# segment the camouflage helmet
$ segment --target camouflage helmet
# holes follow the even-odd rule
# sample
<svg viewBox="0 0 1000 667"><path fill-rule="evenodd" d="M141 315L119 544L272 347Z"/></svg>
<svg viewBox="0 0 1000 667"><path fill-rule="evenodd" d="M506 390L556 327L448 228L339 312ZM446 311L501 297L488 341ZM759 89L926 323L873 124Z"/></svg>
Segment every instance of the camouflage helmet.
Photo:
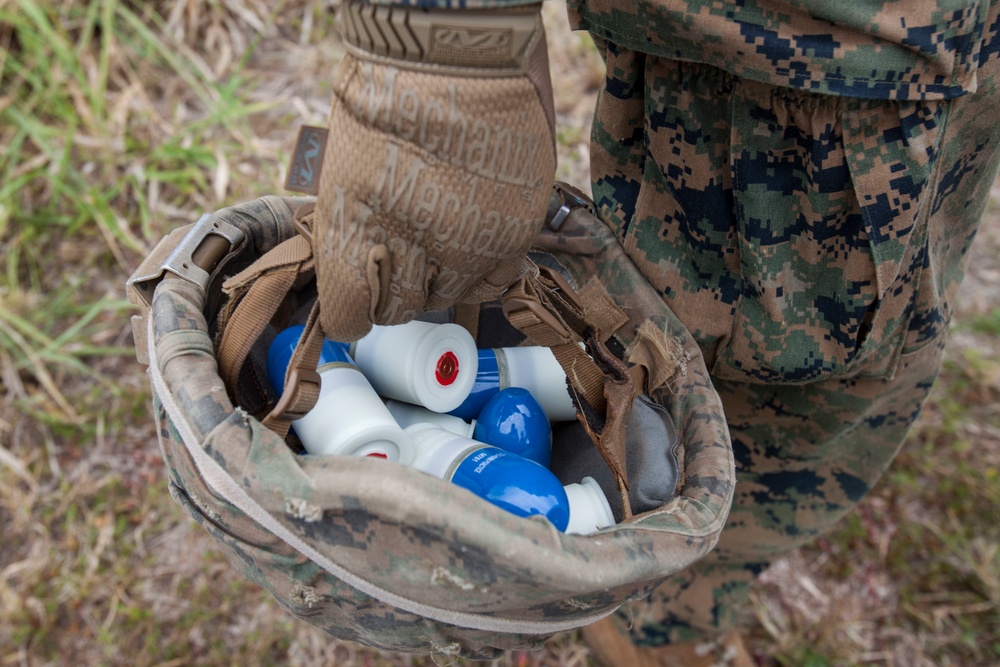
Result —
<svg viewBox="0 0 1000 667"><path fill-rule="evenodd" d="M334 636L386 650L494 658L504 649L537 647L550 635L596 622L626 602L646 596L661 582L705 555L717 542L732 501L735 476L732 449L721 406L696 343L626 256L608 228L595 218L583 199L566 188L557 188L549 227L538 240L535 255L580 285L597 278L625 313L609 340L635 365L644 365L647 393L670 413L679 434L682 471L677 496L665 505L588 536L563 534L542 518L517 518L458 487L404 466L366 458L301 456L253 415L260 413L226 390L214 349L223 281L297 233L294 213L302 199L269 197L218 211L166 237L129 280L128 295L142 310L133 320L138 359L149 366L155 419L172 495L214 538L237 570L270 592L289 612Z"/></svg>

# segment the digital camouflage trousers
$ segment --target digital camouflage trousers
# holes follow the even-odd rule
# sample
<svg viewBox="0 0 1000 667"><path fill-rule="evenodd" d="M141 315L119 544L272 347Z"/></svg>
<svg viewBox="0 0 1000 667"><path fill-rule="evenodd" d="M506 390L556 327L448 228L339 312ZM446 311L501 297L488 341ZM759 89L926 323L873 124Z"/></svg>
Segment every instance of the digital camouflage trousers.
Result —
<svg viewBox="0 0 1000 667"><path fill-rule="evenodd" d="M599 212L636 264L698 341L724 404L738 469L736 501L718 547L707 558L620 613L629 619L635 643L651 646L716 633L732 624L746 601L752 580L772 561L827 531L865 496L893 460L936 378L956 295L1000 159L1000 124L995 122L998 60L988 41L980 56L977 92L942 100L880 100L816 94L752 81L710 66L645 55L597 38L607 64L607 77L599 95L592 137L592 187Z"/></svg>

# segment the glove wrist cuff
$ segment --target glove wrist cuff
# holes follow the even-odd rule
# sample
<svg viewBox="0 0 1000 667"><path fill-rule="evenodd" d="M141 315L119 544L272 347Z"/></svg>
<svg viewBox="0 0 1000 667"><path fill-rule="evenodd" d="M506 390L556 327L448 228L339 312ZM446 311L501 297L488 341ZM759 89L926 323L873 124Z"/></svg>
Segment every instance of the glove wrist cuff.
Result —
<svg viewBox="0 0 1000 667"><path fill-rule="evenodd" d="M345 0L341 12L342 35L348 50L356 57L414 69L465 76L515 76L527 72L530 59L539 42L544 41L544 31L540 15L541 4L491 10L447 9L374 5L358 0Z"/></svg>

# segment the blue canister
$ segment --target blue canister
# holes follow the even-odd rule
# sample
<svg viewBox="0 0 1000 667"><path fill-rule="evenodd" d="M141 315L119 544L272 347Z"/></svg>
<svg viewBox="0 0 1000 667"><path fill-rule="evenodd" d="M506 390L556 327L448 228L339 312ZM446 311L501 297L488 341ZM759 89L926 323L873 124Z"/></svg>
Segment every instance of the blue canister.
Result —
<svg viewBox="0 0 1000 667"><path fill-rule="evenodd" d="M467 420L477 417L487 401L502 389L517 387L527 389L543 408L550 422L576 420L576 408L571 397L565 373L550 348L539 346L520 347L478 350L478 371L470 393L463 403L449 413Z"/></svg>
<svg viewBox="0 0 1000 667"><path fill-rule="evenodd" d="M560 531L565 531L569 523L569 501L565 489L553 473L541 465L517 455L450 432L430 424L416 424L405 429L415 448L414 467L424 472L454 483L499 507L518 516L524 517L537 515L544 516Z"/></svg>
<svg viewBox="0 0 1000 667"><path fill-rule="evenodd" d="M293 325L279 332L270 345L267 358L267 373L269 382L276 393L280 394L283 390L288 365L304 331L304 325ZM355 365L348 353L348 345L324 339L318 364L318 367L328 363L337 362Z"/></svg>
<svg viewBox="0 0 1000 667"><path fill-rule="evenodd" d="M552 441L550 424L544 411L528 390L516 387L500 390L488 400L480 412L476 422L473 439L519 455L546 467L550 464Z"/></svg>
<svg viewBox="0 0 1000 667"><path fill-rule="evenodd" d="M478 349L478 366L475 381L468 396L459 407L448 413L468 421L477 418L481 410L489 400L500 391L501 378L496 355L493 349Z"/></svg>
<svg viewBox="0 0 1000 667"><path fill-rule="evenodd" d="M505 510L519 516L543 515L560 531L565 531L569 521L569 503L565 490L557 478L546 468L515 454L491 447L484 447L470 453L459 463L450 481L471 491L480 497Z"/></svg>

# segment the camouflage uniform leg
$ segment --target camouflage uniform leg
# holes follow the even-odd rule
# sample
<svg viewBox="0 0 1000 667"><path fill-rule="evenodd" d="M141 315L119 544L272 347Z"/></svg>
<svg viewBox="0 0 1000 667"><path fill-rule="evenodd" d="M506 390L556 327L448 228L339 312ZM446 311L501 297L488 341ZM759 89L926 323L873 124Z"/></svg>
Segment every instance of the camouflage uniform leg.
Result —
<svg viewBox="0 0 1000 667"><path fill-rule="evenodd" d="M933 383L944 343L940 339L904 357L893 381L837 379L801 386L772 386L721 381L715 385L723 397L739 473L736 500L717 550L684 574L671 578L647 599L632 606L634 629L638 643L654 645L691 638L730 626L744 607L751 582L772 560L808 542L834 526L871 488L892 461Z"/></svg>
<svg viewBox="0 0 1000 667"><path fill-rule="evenodd" d="M870 490L895 456L933 383L967 256L1000 162L1000 130L992 120L998 71L995 38L982 50L978 93L943 101L884 101L834 97L763 86L710 67L647 56L605 42L608 77L597 104L592 165L594 196L602 215L642 271L699 341L724 403L736 454L740 483L730 520L715 553L625 612L637 644L654 645L720 632L733 622L754 579L771 561L828 530Z"/></svg>

